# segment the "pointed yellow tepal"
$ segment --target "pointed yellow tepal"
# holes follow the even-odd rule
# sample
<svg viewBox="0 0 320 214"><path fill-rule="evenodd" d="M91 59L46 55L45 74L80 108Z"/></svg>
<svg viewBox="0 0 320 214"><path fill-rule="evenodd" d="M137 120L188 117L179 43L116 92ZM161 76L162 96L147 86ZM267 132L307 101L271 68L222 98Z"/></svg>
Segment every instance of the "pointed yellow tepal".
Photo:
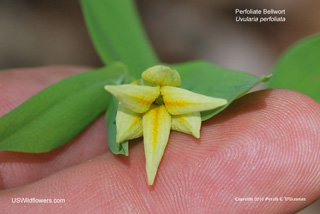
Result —
<svg viewBox="0 0 320 214"><path fill-rule="evenodd" d="M227 104L227 100L219 98L210 97L192 92L178 87L182 83L178 72L166 66L157 65L148 69L141 74L144 81L136 81L131 84L117 85L108 85L104 88L113 95L120 101L116 117L117 139L118 143L143 136L146 161L146 168L149 185L153 185L156 174L169 138L170 129L190 134L197 138L200 138L201 119L200 112L217 108ZM147 86L142 84L153 85Z"/></svg>
<svg viewBox="0 0 320 214"><path fill-rule="evenodd" d="M159 87L141 86L137 85L125 84L123 85L116 85L118 86L109 85L105 86L105 89L115 96L124 106L137 113L143 113L147 111L150 107L151 105L160 94Z"/></svg>
<svg viewBox="0 0 320 214"><path fill-rule="evenodd" d="M146 162L146 167L148 180L148 184L151 185L153 184L155 176L166 146L168 141L171 125L171 117L168 113L163 105L152 105L149 111L144 114L143 119L143 135L145 152Z"/></svg>
<svg viewBox="0 0 320 214"><path fill-rule="evenodd" d="M187 114L187 113L204 111L214 109L224 105L228 102L224 99L210 97L203 95L198 94L181 88L167 86L163 86L161 89L161 94L163 98L166 108L169 113L173 115Z"/></svg>
<svg viewBox="0 0 320 214"><path fill-rule="evenodd" d="M117 127L116 139L117 143L120 143L124 141L137 138L142 136L143 131L142 126L142 114L136 113L127 108L121 103L119 103L116 118L116 129Z"/></svg>
<svg viewBox="0 0 320 214"><path fill-rule="evenodd" d="M200 112L193 112L193 113L178 115L173 115L172 118L172 122L171 126L172 130L178 131L193 135L194 137L199 138L200 138L201 118Z"/></svg>

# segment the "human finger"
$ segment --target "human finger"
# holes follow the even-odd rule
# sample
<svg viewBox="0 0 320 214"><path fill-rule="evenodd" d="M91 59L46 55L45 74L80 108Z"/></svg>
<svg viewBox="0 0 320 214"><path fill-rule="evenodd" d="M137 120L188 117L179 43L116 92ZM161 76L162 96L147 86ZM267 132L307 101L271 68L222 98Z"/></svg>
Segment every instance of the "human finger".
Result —
<svg viewBox="0 0 320 214"><path fill-rule="evenodd" d="M120 157L107 153L95 159L64 170L35 183L4 191L0 195L1 204L7 205L3 208L21 212L41 213L44 209L48 211L58 208L66 212L79 211L118 213L134 212L141 213L174 213L178 212L195 213L294 213L320 198L320 177L319 173L320 160L319 156L320 147L319 143L320 113L319 104L306 96L298 93L285 90L269 90L249 94L235 102L225 111L203 124L200 139L196 139L188 135L172 132L169 143L159 169L154 186L148 187L146 179L144 153L140 140L134 141L130 149L130 157ZM22 196L34 198L66 199L64 204L14 204L10 199ZM306 199L301 201L285 201L285 197ZM268 202L267 198L278 198L279 201ZM254 201L256 198L264 198L260 201Z"/></svg>

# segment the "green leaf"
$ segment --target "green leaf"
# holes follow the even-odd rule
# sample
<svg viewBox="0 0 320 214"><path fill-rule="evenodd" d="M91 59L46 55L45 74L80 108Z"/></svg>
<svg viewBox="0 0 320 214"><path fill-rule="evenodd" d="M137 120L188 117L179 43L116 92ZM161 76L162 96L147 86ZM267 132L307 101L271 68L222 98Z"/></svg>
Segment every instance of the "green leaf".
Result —
<svg viewBox="0 0 320 214"><path fill-rule="evenodd" d="M112 100L107 111L106 118L106 120L108 128L108 144L111 151L115 154L122 154L126 156L130 155L129 154L128 147L128 141L123 142L121 143L117 143L116 140L116 135L117 131L116 126L116 113L118 108L118 104L119 102L115 97L111 95L112 96Z"/></svg>
<svg viewBox="0 0 320 214"><path fill-rule="evenodd" d="M266 81L268 77L259 78L247 73L224 68L217 67L209 63L201 61L194 62L190 62L177 65L173 66L181 75L181 87L197 93L209 96L226 99L228 102L228 104L219 108L213 110L201 112L201 116L203 121L208 119L220 112L228 106L234 100L240 97L249 91L253 87L262 81Z"/></svg>
<svg viewBox="0 0 320 214"><path fill-rule="evenodd" d="M111 96L104 90L104 85L110 84L110 81L115 82L122 82L127 75L125 65L116 63L106 68L102 68L94 71L85 72L63 80L43 90L28 100L16 109L0 118L0 150L4 150L26 152L37 153L50 151L68 142L77 136L106 109Z"/></svg>
<svg viewBox="0 0 320 214"><path fill-rule="evenodd" d="M319 61L320 53L320 34L312 37L305 39L299 42L289 49L280 59L277 63L274 69L273 76L267 88L283 88L295 90L303 93L311 97L320 102L320 59Z"/></svg>
<svg viewBox="0 0 320 214"><path fill-rule="evenodd" d="M101 58L106 64L117 61L120 61L127 65L130 70L130 73L137 78L140 78L140 74L146 69L151 66L158 64L158 60L143 30L133 0L81 0L81 3L87 26L96 49Z"/></svg>

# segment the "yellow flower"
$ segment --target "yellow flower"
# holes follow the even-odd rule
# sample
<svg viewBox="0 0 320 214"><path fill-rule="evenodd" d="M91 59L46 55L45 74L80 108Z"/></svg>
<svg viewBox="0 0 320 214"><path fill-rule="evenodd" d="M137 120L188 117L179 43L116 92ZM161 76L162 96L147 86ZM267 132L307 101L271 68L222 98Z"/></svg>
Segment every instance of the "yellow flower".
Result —
<svg viewBox="0 0 320 214"><path fill-rule="evenodd" d="M201 118L200 111L210 110L227 104L226 99L215 98L202 95L177 87L182 83L178 72L169 68L169 67L157 65L146 70L142 74L143 85L138 85L137 83L120 85L108 85L104 88L116 97L120 101L118 108L116 119L117 134L116 138L118 143L143 136L146 161L146 168L149 185L153 185L157 170L169 138L170 129L190 134L197 138L201 137L200 136Z"/></svg>

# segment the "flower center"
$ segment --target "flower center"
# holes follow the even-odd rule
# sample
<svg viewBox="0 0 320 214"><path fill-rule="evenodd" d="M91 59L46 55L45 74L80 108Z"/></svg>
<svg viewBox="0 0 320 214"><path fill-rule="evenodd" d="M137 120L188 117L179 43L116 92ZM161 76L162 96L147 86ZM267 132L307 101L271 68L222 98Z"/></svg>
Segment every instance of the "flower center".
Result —
<svg viewBox="0 0 320 214"><path fill-rule="evenodd" d="M160 96L153 102L153 104L158 105L164 105L164 103L162 95L158 95Z"/></svg>

